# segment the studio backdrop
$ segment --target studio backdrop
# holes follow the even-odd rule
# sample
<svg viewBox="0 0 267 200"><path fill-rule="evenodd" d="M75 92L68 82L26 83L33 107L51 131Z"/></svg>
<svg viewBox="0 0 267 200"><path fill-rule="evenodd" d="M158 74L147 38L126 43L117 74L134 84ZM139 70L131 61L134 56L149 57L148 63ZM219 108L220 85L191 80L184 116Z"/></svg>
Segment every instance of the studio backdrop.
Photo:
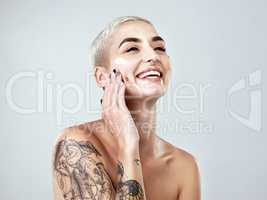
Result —
<svg viewBox="0 0 267 200"><path fill-rule="evenodd" d="M52 151L55 140L63 128L99 118L101 113L100 99L103 92L95 83L89 56L89 46L100 30L114 18L127 15L135 15L149 19L155 26L160 34L166 41L167 50L171 60L172 68L171 80L168 91L159 101L157 107L157 133L168 142L193 154L198 163L201 177L201 192L203 200L267 200L267 163L266 148L267 144L266 121L266 109L267 25L267 3L263 0L248 0L160 1L44 1L40 0L8 1L0 0L0 7L0 120L0 157L0 200L45 200L52 199Z"/></svg>

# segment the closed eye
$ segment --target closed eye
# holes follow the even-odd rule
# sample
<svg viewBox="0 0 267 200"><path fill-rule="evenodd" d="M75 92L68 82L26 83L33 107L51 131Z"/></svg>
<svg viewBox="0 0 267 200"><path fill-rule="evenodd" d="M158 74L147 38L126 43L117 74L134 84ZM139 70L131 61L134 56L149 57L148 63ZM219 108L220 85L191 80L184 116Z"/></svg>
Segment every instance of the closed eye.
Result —
<svg viewBox="0 0 267 200"><path fill-rule="evenodd" d="M165 52L167 50L165 48L161 47L157 47L153 49L156 50L157 50Z"/></svg>
<svg viewBox="0 0 267 200"><path fill-rule="evenodd" d="M128 49L127 48L126 52L137 51L138 51L138 48L136 47L132 47Z"/></svg>

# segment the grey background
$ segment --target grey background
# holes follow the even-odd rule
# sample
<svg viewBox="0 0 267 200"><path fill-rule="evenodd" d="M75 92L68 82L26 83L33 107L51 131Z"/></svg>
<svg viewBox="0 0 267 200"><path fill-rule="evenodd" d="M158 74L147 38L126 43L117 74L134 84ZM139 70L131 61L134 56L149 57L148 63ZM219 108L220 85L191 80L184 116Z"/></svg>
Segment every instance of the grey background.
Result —
<svg viewBox="0 0 267 200"><path fill-rule="evenodd" d="M202 200L248 200L252 199L267 200L267 186L266 126L266 92L267 40L266 15L267 3L263 0L246 1L230 0L220 1L216 0L192 1L100 1L6 1L0 0L0 92L1 126L0 137L0 199L11 200L43 200L52 199L51 158L52 148L56 137L63 128L75 124L99 118L100 109L99 100L103 91L97 88L92 78L88 57L88 48L91 41L107 22L118 16L129 15L138 15L150 19L167 42L167 48L172 60L172 77L169 92L160 100L158 112L159 135L178 147L182 148L193 154L198 161L201 174ZM43 78L45 92L50 86L53 90L50 104L46 98L46 92L43 101L51 106L52 110L36 111L31 114L18 113L7 102L11 100L6 97L8 83L13 76L25 70L34 74L41 73L47 74L48 78ZM260 84L256 89L262 93L261 121L262 125L259 131L248 128L229 114L230 109L247 117L251 108L249 98L250 90L243 90L231 97L231 107L227 106L229 89L239 80L246 77L256 70L260 70L262 78ZM57 120L58 112L57 97L60 96L57 88L68 84L74 84L84 95L81 104L74 113L63 113L61 122ZM18 80L12 89L12 100L22 107L36 107L38 102L37 97L37 77ZM184 84L190 85L196 89L197 99L175 100L177 88ZM67 90L63 97L64 106L76 107L78 99L76 93L72 90ZM185 128L199 119L208 128L197 130ZM178 102L183 109L194 109L193 114L186 114L178 111L175 106ZM200 85L209 86L204 95L202 104L199 96ZM192 95L192 90L186 88L180 91L182 95ZM198 106L203 104L203 110Z"/></svg>

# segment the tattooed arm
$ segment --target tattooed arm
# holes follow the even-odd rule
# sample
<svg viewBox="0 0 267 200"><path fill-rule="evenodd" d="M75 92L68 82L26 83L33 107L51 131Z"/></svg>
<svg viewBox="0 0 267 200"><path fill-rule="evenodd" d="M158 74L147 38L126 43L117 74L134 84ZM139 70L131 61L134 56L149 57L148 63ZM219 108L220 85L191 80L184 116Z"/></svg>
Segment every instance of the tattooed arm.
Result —
<svg viewBox="0 0 267 200"><path fill-rule="evenodd" d="M111 180L105 170L103 165L100 161L99 157L101 157L101 155L92 144L86 141L77 141L73 139L67 139L65 138L57 143L54 153L53 173L54 183L54 199L57 200L113 200L115 195Z"/></svg>
<svg viewBox="0 0 267 200"><path fill-rule="evenodd" d="M79 141L72 139L66 139L66 138L57 142L54 152L53 172L54 184L54 200L89 200L93 199L102 200L113 200L115 196L119 200L145 200L145 196L141 164L139 154L139 150L133 151L125 151L119 156L118 169L119 182L117 186L117 191L115 192L110 178L105 170L103 165L98 159L102 156L93 145L87 141Z"/></svg>
<svg viewBox="0 0 267 200"><path fill-rule="evenodd" d="M139 149L139 144L140 138L139 133L133 118L126 104L125 99L125 90L128 83L124 80L122 81L123 78L121 72L117 69L114 68L109 74L109 79L104 86L105 88L104 92L102 105L103 109L102 116L106 126L111 131L109 131L115 139L118 151L120 155L118 155L118 169L120 181L117 187L117 192L116 199L123 200L146 200L145 195L142 171L140 160Z"/></svg>
<svg viewBox="0 0 267 200"><path fill-rule="evenodd" d="M143 177L142 172L141 161L140 163L139 149L132 151L125 151L120 155L120 159L118 163L118 174L120 179L119 183L117 187L117 191L116 200L144 200L146 199L145 195Z"/></svg>

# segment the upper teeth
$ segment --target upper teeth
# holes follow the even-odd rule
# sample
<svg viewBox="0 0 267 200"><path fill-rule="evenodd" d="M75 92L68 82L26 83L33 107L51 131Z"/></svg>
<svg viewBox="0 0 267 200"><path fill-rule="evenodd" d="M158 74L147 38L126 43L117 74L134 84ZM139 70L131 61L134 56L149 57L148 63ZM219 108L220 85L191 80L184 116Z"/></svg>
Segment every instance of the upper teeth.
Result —
<svg viewBox="0 0 267 200"><path fill-rule="evenodd" d="M152 70L150 71L149 71L142 73L137 77L142 78L143 78L147 76L152 75L160 76L160 72Z"/></svg>

